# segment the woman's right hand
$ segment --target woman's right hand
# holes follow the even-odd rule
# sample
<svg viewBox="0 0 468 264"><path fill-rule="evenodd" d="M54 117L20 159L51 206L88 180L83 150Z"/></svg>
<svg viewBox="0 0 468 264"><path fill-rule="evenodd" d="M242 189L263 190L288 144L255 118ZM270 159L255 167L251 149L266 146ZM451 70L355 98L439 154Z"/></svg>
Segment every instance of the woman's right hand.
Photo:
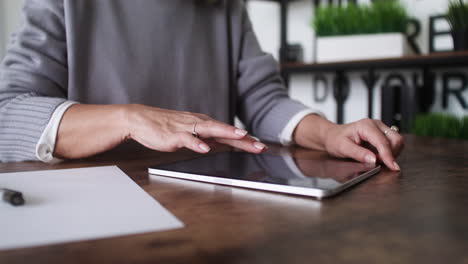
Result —
<svg viewBox="0 0 468 264"><path fill-rule="evenodd" d="M266 149L265 145L248 135L246 131L215 120L203 114L170 110L140 105L90 105L78 104L70 107L63 116L59 126L54 153L54 157L73 159L86 157L109 150L126 140L132 139L149 148L159 151L172 152L184 147L200 153L207 153L211 149L205 141L212 140L238 148L248 152L259 153ZM192 135L194 128L198 138Z"/></svg>
<svg viewBox="0 0 468 264"><path fill-rule="evenodd" d="M130 138L149 148L160 151L167 152L172 152L184 147L200 153L206 153L210 151L210 148L204 140L209 139L241 149L248 152L257 153L262 152L265 148L264 144L249 136L247 131L235 127L215 120L206 115L197 113L170 110L142 105L128 105L126 110L127 124L126 138ZM194 131L199 137L193 135Z"/></svg>

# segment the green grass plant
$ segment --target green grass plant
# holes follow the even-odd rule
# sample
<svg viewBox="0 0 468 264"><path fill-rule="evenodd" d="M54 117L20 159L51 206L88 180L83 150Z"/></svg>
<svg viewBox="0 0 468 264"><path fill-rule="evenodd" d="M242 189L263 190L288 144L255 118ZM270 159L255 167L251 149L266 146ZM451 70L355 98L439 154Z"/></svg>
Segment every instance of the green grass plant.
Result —
<svg viewBox="0 0 468 264"><path fill-rule="evenodd" d="M443 114L439 113L432 113L430 114L420 115L415 118L412 125L410 133L422 136L442 137L449 138L453 138L468 139L468 115L460 119L452 115Z"/></svg>
<svg viewBox="0 0 468 264"><path fill-rule="evenodd" d="M447 14L447 19L453 30L464 30L468 29L468 4L466 3L462 0L453 0L449 2L449 6Z"/></svg>
<svg viewBox="0 0 468 264"><path fill-rule="evenodd" d="M328 36L366 34L401 32L406 32L406 25L409 18L403 6L396 0L378 0L369 5L357 5L351 3L345 6L329 6L316 8L314 18L312 23L317 35L317 36Z"/></svg>
<svg viewBox="0 0 468 264"><path fill-rule="evenodd" d="M468 116L464 116L466 117L463 117L462 122L462 127L460 133L460 138L462 138L468 140Z"/></svg>

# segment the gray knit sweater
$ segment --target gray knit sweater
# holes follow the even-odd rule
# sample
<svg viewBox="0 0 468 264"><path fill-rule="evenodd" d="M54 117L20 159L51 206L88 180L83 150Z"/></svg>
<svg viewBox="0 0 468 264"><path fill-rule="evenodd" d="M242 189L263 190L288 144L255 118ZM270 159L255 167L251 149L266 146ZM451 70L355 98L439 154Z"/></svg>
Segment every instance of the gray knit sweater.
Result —
<svg viewBox="0 0 468 264"><path fill-rule="evenodd" d="M224 122L232 122L234 115L238 116L252 133L264 140L277 141L281 130L292 116L306 107L300 103L289 99L279 76L276 61L260 49L242 1L225 0L216 5L201 4L196 1L185 0L26 0L24 8L24 24L12 40L0 69L0 160L5 161L35 160L35 146L56 107L67 100L93 104L116 104L137 103L164 108L204 113Z"/></svg>

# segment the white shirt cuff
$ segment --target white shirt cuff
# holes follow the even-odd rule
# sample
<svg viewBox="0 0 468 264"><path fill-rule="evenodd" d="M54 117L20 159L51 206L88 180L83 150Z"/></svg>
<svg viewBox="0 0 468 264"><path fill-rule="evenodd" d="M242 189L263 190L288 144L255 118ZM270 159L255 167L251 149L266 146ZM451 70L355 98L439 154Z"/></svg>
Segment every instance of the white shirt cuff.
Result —
<svg viewBox="0 0 468 264"><path fill-rule="evenodd" d="M285 146L291 145L293 142L293 133L300 121L306 116L311 114L315 114L321 116L322 118L326 118L322 112L316 110L310 109L305 109L295 114L286 125L281 132L279 136L280 142Z"/></svg>
<svg viewBox="0 0 468 264"><path fill-rule="evenodd" d="M53 157L53 153L55 146L58 129L64 113L71 106L78 103L71 101L66 101L58 106L52 115L52 116L42 134L36 146L36 157L41 161L47 163L57 163L63 160Z"/></svg>

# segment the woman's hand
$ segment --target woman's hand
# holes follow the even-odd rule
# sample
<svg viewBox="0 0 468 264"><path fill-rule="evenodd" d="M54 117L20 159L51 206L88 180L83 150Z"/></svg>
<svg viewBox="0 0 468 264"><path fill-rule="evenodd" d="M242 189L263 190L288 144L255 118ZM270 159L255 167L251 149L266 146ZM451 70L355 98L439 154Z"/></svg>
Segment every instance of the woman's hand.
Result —
<svg viewBox="0 0 468 264"><path fill-rule="evenodd" d="M127 126L126 138L131 138L149 148L166 152L172 152L184 147L200 153L206 153L210 151L210 147L203 141L206 139L213 139L218 142L232 146L249 152L256 153L262 152L265 148L264 144L247 135L247 131L235 127L215 120L206 115L195 113L170 110L140 105L129 105L127 108ZM194 133L199 137L193 136Z"/></svg>
<svg viewBox="0 0 468 264"><path fill-rule="evenodd" d="M296 129L294 136L295 142L302 146L326 151L335 157L352 158L358 161L369 163L374 163L378 160L382 161L388 168L398 171L400 168L394 158L399 155L404 145L402 136L378 120L365 119L355 122L343 125L334 124L316 115L309 115L301 121ZM376 149L374 153L371 149ZM385 130L389 132L384 134Z"/></svg>
<svg viewBox="0 0 468 264"><path fill-rule="evenodd" d="M204 141L209 139L253 153L260 153L266 148L264 144L249 136L246 131L215 120L205 115L201 114L169 110L141 105L84 105L79 104L71 106L65 113L60 123L54 153L55 157L74 159L86 157L109 150L126 140L132 139L149 148L160 151L170 152L185 147L200 153L206 153L210 151L210 147ZM192 136L193 131L200 137Z"/></svg>

